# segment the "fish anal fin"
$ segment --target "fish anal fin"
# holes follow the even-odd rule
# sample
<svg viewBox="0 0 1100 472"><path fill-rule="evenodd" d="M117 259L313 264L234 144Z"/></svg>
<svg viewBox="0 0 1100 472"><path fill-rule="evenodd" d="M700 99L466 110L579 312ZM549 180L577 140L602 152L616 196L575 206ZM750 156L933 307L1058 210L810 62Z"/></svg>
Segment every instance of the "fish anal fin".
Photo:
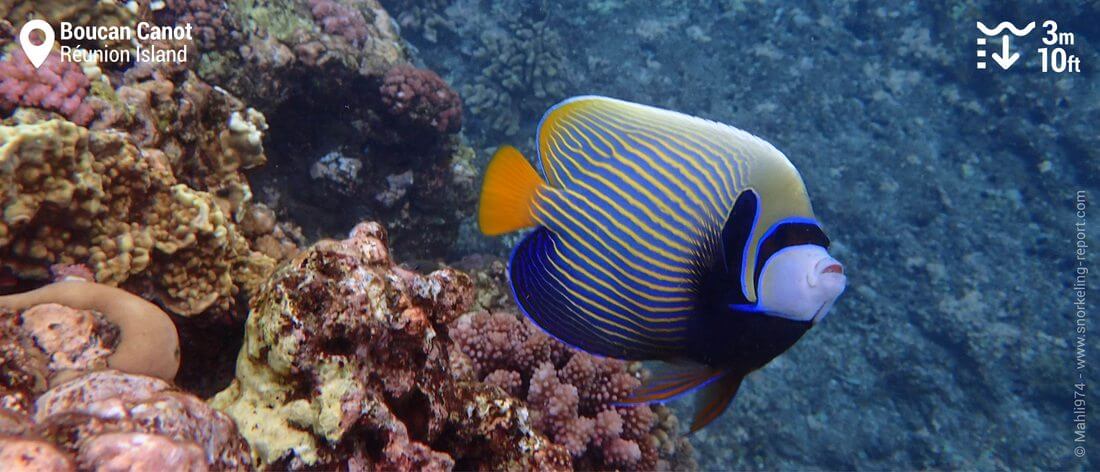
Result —
<svg viewBox="0 0 1100 472"><path fill-rule="evenodd" d="M731 372L723 375L718 379L707 385L697 399L697 404L689 434L698 431L712 422L725 411L735 396L745 375Z"/></svg>
<svg viewBox="0 0 1100 472"><path fill-rule="evenodd" d="M690 363L678 363L674 364L667 364L652 370L652 374L621 403L626 404L655 403L664 402L688 393L706 385L722 375L722 371L706 365Z"/></svg>
<svg viewBox="0 0 1100 472"><path fill-rule="evenodd" d="M516 148L509 146L502 146L495 153L486 170L481 192L478 214L478 222L482 232L487 235L498 235L537 225L530 210L536 193L543 182L537 172Z"/></svg>

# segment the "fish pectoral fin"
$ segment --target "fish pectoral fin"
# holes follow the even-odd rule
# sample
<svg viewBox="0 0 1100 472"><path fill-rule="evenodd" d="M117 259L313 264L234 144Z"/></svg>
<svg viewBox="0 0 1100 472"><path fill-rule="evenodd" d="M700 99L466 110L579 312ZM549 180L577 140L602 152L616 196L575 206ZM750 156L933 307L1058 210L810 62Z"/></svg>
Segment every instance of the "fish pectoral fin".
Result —
<svg viewBox="0 0 1100 472"><path fill-rule="evenodd" d="M707 385L697 399L697 404L689 434L698 431L712 422L725 411L735 396L745 375L731 372L725 373L721 377Z"/></svg>
<svg viewBox="0 0 1100 472"><path fill-rule="evenodd" d="M485 235L497 235L511 232L536 225L531 209L537 189L545 183L532 166L516 148L509 146L502 146L495 153L486 170L481 192L478 216L479 227Z"/></svg>
<svg viewBox="0 0 1100 472"><path fill-rule="evenodd" d="M708 384L722 375L723 371L705 365L693 363L676 363L674 364L666 364L658 368L651 370L652 374L643 381L642 385L635 389L629 397L619 403L625 404L631 404L664 402L693 391Z"/></svg>

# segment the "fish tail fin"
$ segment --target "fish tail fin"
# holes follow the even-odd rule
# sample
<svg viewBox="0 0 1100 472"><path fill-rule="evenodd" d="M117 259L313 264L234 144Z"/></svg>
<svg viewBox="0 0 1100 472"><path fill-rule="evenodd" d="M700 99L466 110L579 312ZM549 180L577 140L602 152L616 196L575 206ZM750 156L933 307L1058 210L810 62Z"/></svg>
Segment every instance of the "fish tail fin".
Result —
<svg viewBox="0 0 1100 472"><path fill-rule="evenodd" d="M545 183L532 166L516 148L509 146L502 146L495 153L486 170L481 192L478 216L479 227L485 235L500 235L536 225L532 212L532 206L537 189Z"/></svg>
<svg viewBox="0 0 1100 472"><path fill-rule="evenodd" d="M697 400L697 404L689 434L696 432L711 423L726 410L735 396L743 380L743 374L727 373L705 387Z"/></svg>

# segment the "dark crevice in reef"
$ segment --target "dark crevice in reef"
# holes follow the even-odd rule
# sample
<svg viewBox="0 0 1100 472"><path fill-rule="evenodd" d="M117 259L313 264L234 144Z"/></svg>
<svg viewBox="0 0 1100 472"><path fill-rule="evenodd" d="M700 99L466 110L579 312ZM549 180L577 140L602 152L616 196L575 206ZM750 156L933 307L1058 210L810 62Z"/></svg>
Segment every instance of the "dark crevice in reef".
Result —
<svg viewBox="0 0 1100 472"><path fill-rule="evenodd" d="M209 398L218 392L228 387L233 379L237 356L243 343L244 325L244 315L234 322L223 322L179 317L173 316L181 340L180 351L180 367L175 382L181 388L203 398Z"/></svg>
<svg viewBox="0 0 1100 472"><path fill-rule="evenodd" d="M316 83L309 89L288 98L266 115L269 127L264 140L269 162L249 174L257 199L279 209L280 218L299 224L308 239L339 238L358 222L366 220L382 221L386 223L395 252L406 258L433 258L445 254L455 231L454 202L461 200L450 187L450 157L454 149L454 143L431 135L410 135L388 116L379 115L378 81L358 76L337 87L330 83ZM359 168L357 173L342 172L353 159Z"/></svg>

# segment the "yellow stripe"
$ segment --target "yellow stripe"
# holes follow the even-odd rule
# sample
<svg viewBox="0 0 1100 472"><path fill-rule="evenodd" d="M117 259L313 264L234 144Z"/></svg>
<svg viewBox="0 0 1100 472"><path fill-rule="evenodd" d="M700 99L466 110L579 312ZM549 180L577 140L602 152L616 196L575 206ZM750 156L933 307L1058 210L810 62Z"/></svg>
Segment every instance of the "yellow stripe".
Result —
<svg viewBox="0 0 1100 472"><path fill-rule="evenodd" d="M621 172L616 166L593 159L588 159L589 163L594 167L606 170L618 178L626 185L638 191L639 194L644 195L667 216L671 217L677 221L683 228L692 229L696 226L686 219L678 212L672 211L661 199L654 196L644 187L638 184L636 180ZM618 188L617 186L603 179L599 175L588 173L582 166L579 171L602 181L611 188ZM578 132L580 136L594 152L600 152L592 141L586 136ZM647 208L632 198L629 199L633 201L655 221L658 221ZM573 137L574 134L570 126L564 126L562 130ZM608 144L605 140L603 144Z"/></svg>
<svg viewBox="0 0 1100 472"><path fill-rule="evenodd" d="M713 162L714 157L712 152L701 150L689 142L679 140L675 135L656 131L651 127L641 126L623 121L620 116L606 113L598 109L593 109L593 115L605 120L625 134L636 134L647 137L660 143L671 150L678 146L701 157L693 158L689 156L683 156L685 161L697 172L693 173L680 169L701 188L704 188L695 175L702 175L712 187L720 193L716 196L723 200L717 205L720 218L724 218L723 209L732 206L734 198L733 194L735 187L734 172L726 172L718 171ZM660 151L653 146L639 140L639 143L663 155ZM713 180L714 174L719 174L722 178L721 182ZM706 169L702 163L709 164ZM667 143L672 140L672 144Z"/></svg>
<svg viewBox="0 0 1100 472"><path fill-rule="evenodd" d="M614 231L606 231L611 239L633 255L651 264L670 271L682 273L690 271L689 267L695 263L694 259L683 257L677 254L669 254L625 228L621 228L629 234L636 243L646 247L650 251L633 251L634 246L625 241ZM599 227L604 228L599 219L595 218L582 207L571 202L562 202L564 205L582 215ZM568 199L568 196L563 194L564 190L551 189L541 194L548 199L553 198L556 203L559 198ZM589 226L574 219L555 203L555 208L562 212L564 216L577 225L587 230ZM685 265L672 265L657 260L650 256L651 253L656 253L674 262L678 262ZM595 232L588 232L592 237L601 241L605 247L611 248ZM578 193L573 192L569 195L582 196ZM598 207L592 206L599 211ZM609 221L615 222L614 218Z"/></svg>
<svg viewBox="0 0 1100 472"><path fill-rule="evenodd" d="M609 136L620 144L635 156L643 160L652 167L654 171L660 173L680 187L682 192L696 196L693 190L683 186L679 179L669 174L649 158L647 154L637 149L625 142L616 134L601 129L598 124L593 123L576 114L564 120L572 126L581 127L589 131L608 148L617 162L630 168L637 175L657 188L663 196L676 203L682 211L678 212L674 211L658 198L661 208L670 214L679 215L683 213L689 213L695 218L696 222L703 221L705 218L698 210L683 199L680 192L674 192L627 156L621 155L613 144L604 137ZM645 193L647 189L634 184L634 186Z"/></svg>
<svg viewBox="0 0 1100 472"><path fill-rule="evenodd" d="M601 206L590 200L587 196L580 192L575 191L551 189L550 192L569 192L568 196L570 199L575 198L582 201L592 208L607 220L618 230L630 236L632 240L645 247L654 253L659 254L673 261L683 263L689 265L694 265L697 261L693 258L686 258L681 254L670 254L662 248L653 245L648 239L636 233L631 229L620 222L618 218L612 215ZM594 221L599 221L587 213L583 213ZM689 252L689 248L683 247L680 252ZM578 206L578 211L581 211Z"/></svg>
<svg viewBox="0 0 1100 472"><path fill-rule="evenodd" d="M657 172L664 176L676 186L685 194L694 196L696 200L700 200L710 204L710 209L717 213L721 213L717 202L707 186L697 178L697 174L707 175L711 173L698 168L693 172L684 167L682 163L687 162L695 166L697 158L677 153L678 159L672 158L660 149L638 138L637 132L628 130L616 125L613 121L605 120L594 113L579 114L573 118L587 123L597 131L601 131L612 137L631 153L638 156ZM640 150L630 143L635 143L648 149L653 153ZM655 155L665 164L659 164L651 158ZM721 191L722 187L711 181L717 191ZM684 179L690 180L694 186L685 185ZM669 167L675 169L680 175L670 173ZM666 143L659 138L653 138L664 145ZM674 148L666 145L672 152L676 152ZM629 159L623 156L618 156L627 160L629 165ZM691 209L696 209L692 204ZM637 171L642 172L639 167Z"/></svg>
<svg viewBox="0 0 1100 472"><path fill-rule="evenodd" d="M619 287L610 284L606 281L587 270L587 265L582 263L578 264L576 260L564 253L559 251L556 255L560 258L570 267L607 290L627 300L639 310L656 313L668 313L683 312L688 310L692 307L687 304L669 307L655 307L643 304L636 299L622 292ZM637 293L648 300L653 300L658 301L653 296L634 290L627 286L627 290ZM686 319L686 316L674 318L657 318L651 321L660 322ZM579 281L574 281L593 291L592 287ZM690 301L690 298L682 297L682 301ZM650 320L650 318L642 316L643 319ZM629 307L623 306L624 309L630 310ZM608 273L605 269L600 272ZM573 280L570 275L570 280Z"/></svg>
<svg viewBox="0 0 1100 472"><path fill-rule="evenodd" d="M637 320L639 319L651 323L662 323L679 322L685 320L687 316L672 318L648 317L638 314L637 319L629 314L635 311L612 299L599 295L602 300L626 311L614 310L609 306L579 292L574 290L569 285L562 285L568 292L577 298L586 301L610 315L614 316L640 329L647 331L666 333L684 331L684 327L660 328L648 326ZM572 281L584 289L596 294L601 293L589 285L571 276L568 271L564 271L551 259L549 263L557 269L557 273Z"/></svg>
<svg viewBox="0 0 1100 472"><path fill-rule="evenodd" d="M615 200L601 191L596 189L586 182L575 178L565 165L561 168L569 175L569 179L595 196L613 208L648 234L666 245L682 252L689 252L691 248L680 243L672 241L665 232L658 231L642 221L635 215L635 211L625 209ZM665 226L669 233L679 236L681 240L694 245L694 239L673 228ZM564 144L556 139L551 145L565 155L565 151L559 148ZM579 165L570 158L565 158L579 169Z"/></svg>
<svg viewBox="0 0 1100 472"><path fill-rule="evenodd" d="M621 274L641 286L662 292L683 293L680 288L656 284L638 277L630 272L624 271ZM629 285L613 275L604 271L601 265L597 264L585 255L585 252L579 250L566 239L562 239L561 243L580 257L590 267L594 267L604 272L618 283L631 290ZM581 244L594 251L593 253L598 257L610 265L614 265L618 262L613 261L603 253L595 252L593 248L582 240L578 239ZM658 298L660 299L648 298L657 301L667 301L671 302L690 301L689 298L678 297ZM538 214L545 214L546 210L542 208L540 202L536 201L535 205L538 210ZM555 225L561 225L553 216L547 215L550 220L549 222Z"/></svg>
<svg viewBox="0 0 1100 472"><path fill-rule="evenodd" d="M582 224L561 208L553 198L540 198L539 203L544 202L555 209L562 216L575 226L564 225L550 213L544 213L554 221L555 225L553 229L566 232L588 247L587 241L594 241L617 257L628 266L656 279L672 283L681 283L689 286L693 281L683 278L666 276L634 263L632 258L628 258L598 235ZM576 227L582 229L591 238L583 238L575 231ZM661 267L674 272L683 273L678 268L665 265ZM632 253L631 255L641 258L641 254ZM591 251L596 252L595 248L590 247ZM539 210L545 210L541 206ZM628 244L623 246L629 248ZM647 256L642 259L649 259Z"/></svg>
<svg viewBox="0 0 1100 472"><path fill-rule="evenodd" d="M642 333L616 322L607 319L579 305L567 297L566 300L576 309L587 316L596 319L634 334L640 337L656 341L661 344L673 344L678 341L683 341L683 337L656 337ZM646 343L642 343L636 338L629 337L621 333L605 329L601 326L589 323L583 323L591 327L605 333L636 344L646 345ZM572 293L572 295L578 298L582 298L582 295L576 293L572 290L552 273L545 271L542 273L554 280L559 286ZM658 347L660 346L651 344L650 346Z"/></svg>
<svg viewBox="0 0 1100 472"><path fill-rule="evenodd" d="M648 114L642 113L629 107L619 106L625 109L618 116L618 120L624 123L632 123L637 126L652 129L673 129L691 137L693 141L709 149L708 155L714 158L706 160L710 164L722 165L737 181L736 189L738 192L746 187L744 179L748 170L748 163L743 154L733 143L742 139L735 134L736 129L723 124L684 115L680 116L652 118ZM702 131L712 131L729 139L717 140L709 133ZM689 146L687 142L682 142L670 135L669 138L684 146ZM731 162L737 166L736 168L729 167ZM605 107L610 112L615 111L610 107ZM730 158L721 158L728 154ZM731 200L735 199L735 195L731 196ZM682 122L689 121L690 125Z"/></svg>

